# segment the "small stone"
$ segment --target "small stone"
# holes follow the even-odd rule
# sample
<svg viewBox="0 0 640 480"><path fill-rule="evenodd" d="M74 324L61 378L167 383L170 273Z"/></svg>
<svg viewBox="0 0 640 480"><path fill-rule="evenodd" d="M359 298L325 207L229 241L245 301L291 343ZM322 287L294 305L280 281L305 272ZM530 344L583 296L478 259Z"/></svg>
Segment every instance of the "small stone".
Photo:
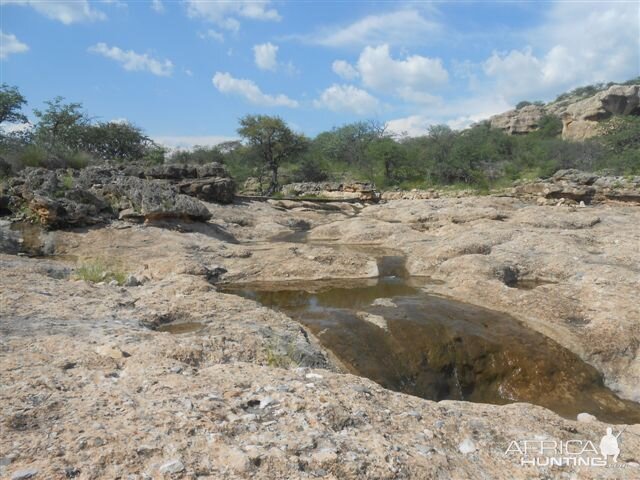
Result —
<svg viewBox="0 0 640 480"><path fill-rule="evenodd" d="M397 304L393 302L394 301L390 298L378 298L374 300L372 304L373 306L392 307L394 308L397 307Z"/></svg>
<svg viewBox="0 0 640 480"><path fill-rule="evenodd" d="M172 460L160 466L159 471L163 474L168 474L179 473L184 471L185 467L181 460L175 459L177 460Z"/></svg>
<svg viewBox="0 0 640 480"><path fill-rule="evenodd" d="M474 443L470 438L467 438L461 442L458 447L459 451L464 454L473 453L476 449L476 447Z"/></svg>
<svg viewBox="0 0 640 480"><path fill-rule="evenodd" d="M142 285L142 283L137 277L133 275L129 275L126 279L124 283L124 286L129 287L136 287Z"/></svg>
<svg viewBox="0 0 640 480"><path fill-rule="evenodd" d="M579 413L577 416L577 421L579 422L586 423L590 423L598 420L597 419L596 417L588 413L582 412L584 413Z"/></svg>
<svg viewBox="0 0 640 480"><path fill-rule="evenodd" d="M258 408L263 409L275 403L276 401L272 397L268 396L260 400L260 404Z"/></svg>
<svg viewBox="0 0 640 480"><path fill-rule="evenodd" d="M34 477L38 474L38 470L36 469L24 469L26 470L22 470L14 472L11 477L11 480L23 480L30 479Z"/></svg>
<svg viewBox="0 0 640 480"><path fill-rule="evenodd" d="M112 280L107 284L110 286L118 286L118 282L116 280Z"/></svg>
<svg viewBox="0 0 640 480"><path fill-rule="evenodd" d="M322 375L314 373L309 373L305 375L306 380L307 379L322 379L323 377Z"/></svg>
<svg viewBox="0 0 640 480"><path fill-rule="evenodd" d="M65 471L65 477L68 478L75 478L80 475L81 471L77 468L73 467L66 467L64 471Z"/></svg>
<svg viewBox="0 0 640 480"><path fill-rule="evenodd" d="M129 356L119 348L115 346L103 345L95 348L97 354L115 359L120 359Z"/></svg>

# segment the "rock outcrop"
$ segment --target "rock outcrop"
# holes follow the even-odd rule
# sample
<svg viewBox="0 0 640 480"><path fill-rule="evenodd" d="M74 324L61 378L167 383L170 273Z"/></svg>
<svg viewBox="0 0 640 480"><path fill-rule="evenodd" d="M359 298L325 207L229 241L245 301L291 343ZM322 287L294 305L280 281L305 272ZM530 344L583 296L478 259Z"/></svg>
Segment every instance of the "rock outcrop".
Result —
<svg viewBox="0 0 640 480"><path fill-rule="evenodd" d="M640 85L614 85L587 98L572 99L552 102L543 106L531 105L493 116L489 120L491 127L503 130L507 133L514 135L531 133L537 129L541 118L548 114L561 118L563 123L562 137L566 140L584 140L600 134L599 123L613 116L640 115Z"/></svg>
<svg viewBox="0 0 640 480"><path fill-rule="evenodd" d="M512 193L519 197L537 201L541 205L553 205L559 203L578 203L587 204L609 201L628 202L640 204L640 177L629 178L620 176L601 176L572 169L558 171L551 178L532 181L520 181L512 188Z"/></svg>
<svg viewBox="0 0 640 480"><path fill-rule="evenodd" d="M196 166L168 165L149 167L130 165L125 167L105 166L92 166L79 171L62 169L50 170L39 168L27 168L8 180L1 207L4 213L18 215L49 228L59 228L94 225L118 218L143 221L171 218L180 218L203 221L211 217L207 208L200 200L210 202L229 203L233 200L235 185L222 166L218 164Z"/></svg>
<svg viewBox="0 0 640 480"><path fill-rule="evenodd" d="M349 200L354 199L362 201L376 201L380 198L380 194L375 188L373 184L365 182L349 182L345 183L329 182L302 182L289 184L282 186L282 193L286 196L315 196L320 198L344 200Z"/></svg>
<svg viewBox="0 0 640 480"><path fill-rule="evenodd" d="M540 120L546 115L546 111L545 107L536 105L529 105L522 108L511 110L501 114L496 115L490 118L490 124L492 128L500 129L511 135L516 135L527 134L537 130Z"/></svg>
<svg viewBox="0 0 640 480"><path fill-rule="evenodd" d="M598 123L615 115L640 115L640 85L625 86L615 85L608 89L598 93L593 96L569 105L566 109L558 112L563 122L563 138L569 140L583 140L600 134Z"/></svg>

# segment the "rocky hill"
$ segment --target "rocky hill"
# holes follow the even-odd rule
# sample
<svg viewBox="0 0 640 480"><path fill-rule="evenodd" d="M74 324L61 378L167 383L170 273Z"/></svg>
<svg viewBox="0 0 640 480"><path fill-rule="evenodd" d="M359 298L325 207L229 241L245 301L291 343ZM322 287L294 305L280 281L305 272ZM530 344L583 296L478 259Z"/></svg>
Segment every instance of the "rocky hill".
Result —
<svg viewBox="0 0 640 480"><path fill-rule="evenodd" d="M593 137L599 134L599 123L616 115L640 115L640 85L613 85L606 89L584 98L574 96L551 102L545 105L532 104L496 115L489 119L491 127L500 129L512 135L526 134L534 131L538 128L540 120L547 115L553 115L559 117L563 123L562 136L564 140L582 140Z"/></svg>

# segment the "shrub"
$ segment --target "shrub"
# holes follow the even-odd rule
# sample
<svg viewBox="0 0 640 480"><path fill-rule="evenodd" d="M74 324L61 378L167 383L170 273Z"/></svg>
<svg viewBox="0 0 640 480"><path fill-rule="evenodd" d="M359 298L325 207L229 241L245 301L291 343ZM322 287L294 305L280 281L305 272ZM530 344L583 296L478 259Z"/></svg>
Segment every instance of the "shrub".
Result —
<svg viewBox="0 0 640 480"><path fill-rule="evenodd" d="M102 260L95 260L84 264L83 264L76 269L75 276L78 279L87 281L92 283L107 282L114 280L121 286L125 283L127 275L123 271L113 268L109 268Z"/></svg>

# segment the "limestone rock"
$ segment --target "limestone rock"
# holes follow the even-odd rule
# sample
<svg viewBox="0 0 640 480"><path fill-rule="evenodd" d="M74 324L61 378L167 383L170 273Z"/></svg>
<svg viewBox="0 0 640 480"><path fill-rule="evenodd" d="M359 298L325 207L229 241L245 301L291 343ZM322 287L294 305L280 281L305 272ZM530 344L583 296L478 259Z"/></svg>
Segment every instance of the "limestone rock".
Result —
<svg viewBox="0 0 640 480"><path fill-rule="evenodd" d="M562 112L563 128L562 137L567 140L583 140L599 134L599 122L615 115L640 115L640 85L615 85L590 97L571 104Z"/></svg>
<svg viewBox="0 0 640 480"><path fill-rule="evenodd" d="M167 462L160 466L159 471L163 474L175 474L183 472L185 469L185 467L181 460L177 459L173 460Z"/></svg>
<svg viewBox="0 0 640 480"><path fill-rule="evenodd" d="M500 114L494 116L489 119L492 128L500 129L511 135L527 134L536 130L542 117L546 115L546 111L543 106L533 105L529 105L520 109L516 109Z"/></svg>

